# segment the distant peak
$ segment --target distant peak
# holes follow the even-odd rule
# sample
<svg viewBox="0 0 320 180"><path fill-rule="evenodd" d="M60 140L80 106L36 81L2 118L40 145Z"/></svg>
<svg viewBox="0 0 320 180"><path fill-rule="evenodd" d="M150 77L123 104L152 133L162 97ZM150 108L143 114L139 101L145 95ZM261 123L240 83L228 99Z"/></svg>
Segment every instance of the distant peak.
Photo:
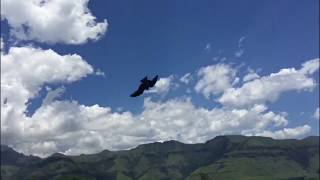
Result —
<svg viewBox="0 0 320 180"><path fill-rule="evenodd" d="M67 157L67 156L61 153L55 153L50 156L48 157L56 157L54 158L59 157Z"/></svg>

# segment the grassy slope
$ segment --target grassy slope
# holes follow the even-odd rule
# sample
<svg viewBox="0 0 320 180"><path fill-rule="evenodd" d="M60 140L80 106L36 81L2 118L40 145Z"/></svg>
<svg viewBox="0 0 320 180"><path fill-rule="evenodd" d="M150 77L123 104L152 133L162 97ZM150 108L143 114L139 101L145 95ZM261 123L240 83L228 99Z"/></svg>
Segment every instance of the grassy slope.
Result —
<svg viewBox="0 0 320 180"><path fill-rule="evenodd" d="M154 143L140 146L129 151L120 151L116 152L104 151L98 154L74 156L55 155L39 161L25 167L1 165L1 170L7 174L11 175L16 173L16 179L105 179L130 180L160 180L164 179L177 180L183 179L192 180L225 179L232 180L234 179L239 180L243 179L247 180L282 179L319 179L319 137L312 137L302 140L274 140L269 138L236 136L222 136L209 141L204 144L199 144L189 145L173 141L162 143ZM2 179L6 177L1 173ZM13 175L8 179L14 179Z"/></svg>

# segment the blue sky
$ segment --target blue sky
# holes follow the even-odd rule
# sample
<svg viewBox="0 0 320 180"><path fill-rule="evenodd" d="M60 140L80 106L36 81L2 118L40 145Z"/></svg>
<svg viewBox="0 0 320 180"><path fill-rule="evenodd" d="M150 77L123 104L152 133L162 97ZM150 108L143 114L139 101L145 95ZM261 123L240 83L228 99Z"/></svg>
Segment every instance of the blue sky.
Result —
<svg viewBox="0 0 320 180"><path fill-rule="evenodd" d="M189 1L161 1L157 2L141 1L133 3L129 1L105 1L101 2L91 2L89 7L98 19L106 18L110 24L106 35L98 41L78 46L56 45L48 47L62 53L76 52L86 59L90 64L106 73L106 78L96 77L90 77L78 83L72 84L66 93L84 104L99 104L114 107L122 107L134 111L142 105L143 99L133 99L128 96L136 87L139 80L146 75L152 76L158 74L163 77L173 74L181 76L189 72L195 71L200 67L216 63L213 58L219 56L227 58L226 62L239 65L243 63L253 69L261 69L261 74L268 74L287 67L298 67L305 61L319 56L318 43L315 39L319 39L319 27L317 23L319 10L315 8L317 1L309 1L302 3L298 1L268 1L262 2L246 1L242 2L226 1L203 1L196 3ZM241 58L234 58L234 52L238 47L238 42L241 37L246 37L243 44L245 52ZM212 46L209 52L204 50L208 42ZM307 97L298 96L300 102L305 101ZM314 108L316 104L305 103L309 106ZM88 98L87 93L94 94ZM224 50L220 55L219 50ZM178 94L184 95L183 91Z"/></svg>
<svg viewBox="0 0 320 180"><path fill-rule="evenodd" d="M46 85L53 89L64 86L66 91L57 100L63 101L76 100L80 105L91 106L97 104L101 107L110 107L113 112L130 112L135 118L145 111L145 104L149 97L152 102L163 103L178 99L189 98L195 107L208 109L225 108L225 105L218 100L225 91L210 94L207 99L202 91L195 89L196 84L201 80L200 69L219 64L223 64L234 70L236 74L231 79L239 78L240 82L235 84L232 88L238 88L246 84L240 80L247 74L249 68L261 77L268 76L272 73L277 73L282 69L291 68L300 69L302 64L310 60L319 58L319 1L312 0L308 1L290 0L278 1L274 0L262 1L247 0L241 1L217 1L205 0L201 1L181 0L174 1L170 0L154 1L147 0L137 1L119 0L107 0L105 1L89 1L88 8L98 23L106 19L108 23L106 32L96 40L91 40L79 43L70 43L66 41L54 42L32 38L20 38L12 34L13 25L7 22L10 16L16 17L8 12L1 16L6 17L1 22L1 35L7 51L12 46L22 47L27 45L45 50L50 49L61 55L72 54L77 54L95 69L104 72L105 76L90 75L72 83L59 82L42 84L41 89L37 96L28 99L29 104L27 108L31 117L42 105L43 100L47 95ZM268 110L277 114L285 112L289 123L284 128L292 128L305 125L311 126L311 130L301 136L319 134L319 121L313 117L316 110L319 106L319 70L309 76L317 84L312 88L307 90L298 88L281 92L278 98L270 103L267 99L262 102ZM166 93L149 93L137 98L128 97L139 84L140 79L147 75L151 77L157 74L163 78L171 77L171 83ZM179 79L187 73L191 73L192 81L187 84L182 83ZM30 149L11 143L16 147L27 153L34 153ZM238 58L235 53L239 51L243 52ZM61 27L60 33L64 33L66 27ZM269 130L277 130L279 127L270 127ZM56 148L65 153L67 149ZM9 7L5 3L3 8Z"/></svg>

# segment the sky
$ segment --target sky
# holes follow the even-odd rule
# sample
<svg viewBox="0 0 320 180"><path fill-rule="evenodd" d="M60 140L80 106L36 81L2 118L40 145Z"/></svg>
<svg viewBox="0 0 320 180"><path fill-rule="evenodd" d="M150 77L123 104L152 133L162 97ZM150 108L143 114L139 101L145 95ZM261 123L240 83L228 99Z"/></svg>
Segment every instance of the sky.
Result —
<svg viewBox="0 0 320 180"><path fill-rule="evenodd" d="M160 141L175 140L186 143L202 143L219 135L238 134L249 136L265 136L277 139L301 138L319 134L319 1L313 0L306 1L292 0L266 0L258 2L254 0L233 1L205 0L198 1L186 0L139 1L117 0L94 1L84 0L26 0L22 2L18 0L1 0L1 143L6 144L20 152L44 157L56 152L72 155L84 153L96 153L105 149L114 150L130 149L142 144ZM136 99L129 96L139 85L141 79L146 76L151 78L158 74L160 79L153 88Z"/></svg>

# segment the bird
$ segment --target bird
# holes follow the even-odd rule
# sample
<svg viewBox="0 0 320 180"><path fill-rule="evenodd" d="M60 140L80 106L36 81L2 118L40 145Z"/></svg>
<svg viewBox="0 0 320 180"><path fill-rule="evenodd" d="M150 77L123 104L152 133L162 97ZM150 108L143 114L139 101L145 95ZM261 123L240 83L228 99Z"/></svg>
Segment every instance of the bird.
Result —
<svg viewBox="0 0 320 180"><path fill-rule="evenodd" d="M7 98L5 98L3 104L7 104Z"/></svg>
<svg viewBox="0 0 320 180"><path fill-rule="evenodd" d="M148 77L146 76L140 81L141 83L137 90L129 96L132 97L136 97L141 95L142 93L143 95L144 90L148 90L150 88L154 87L154 86L158 80L158 75L156 75L152 80L148 80Z"/></svg>

